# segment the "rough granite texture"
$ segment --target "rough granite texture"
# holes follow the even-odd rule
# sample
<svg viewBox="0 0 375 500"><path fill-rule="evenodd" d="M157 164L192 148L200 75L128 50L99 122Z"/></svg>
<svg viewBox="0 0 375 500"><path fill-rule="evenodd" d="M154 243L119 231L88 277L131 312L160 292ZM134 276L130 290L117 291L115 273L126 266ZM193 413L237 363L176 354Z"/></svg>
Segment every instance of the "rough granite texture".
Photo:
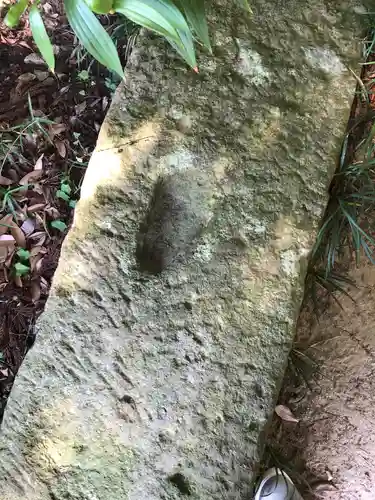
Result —
<svg viewBox="0 0 375 500"><path fill-rule="evenodd" d="M250 499L262 450L263 438L277 395L294 334L295 321L301 301L307 258L327 201L327 189L337 161L355 87L348 65L357 71L365 19L361 5L353 1L251 0L254 12L252 20L226 0L216 0L209 9L213 54L199 53L200 73L194 74L163 41L154 36L141 37L106 120L86 176L73 227L65 241L51 296L38 326L38 340L21 369L6 412L1 438L0 489L3 500L172 500L188 496L196 500Z"/></svg>

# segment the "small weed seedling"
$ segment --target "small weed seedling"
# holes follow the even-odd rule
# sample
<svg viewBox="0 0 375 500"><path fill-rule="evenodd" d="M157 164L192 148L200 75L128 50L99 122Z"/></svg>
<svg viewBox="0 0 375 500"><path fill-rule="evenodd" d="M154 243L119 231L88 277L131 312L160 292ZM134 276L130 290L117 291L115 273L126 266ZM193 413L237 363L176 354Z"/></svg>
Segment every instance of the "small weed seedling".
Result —
<svg viewBox="0 0 375 500"><path fill-rule="evenodd" d="M60 184L60 188L56 193L56 197L68 203L69 207L73 209L75 208L77 201L76 199L72 199L71 197L72 189L70 185L68 180L64 179L65 180L62 180Z"/></svg>
<svg viewBox="0 0 375 500"><path fill-rule="evenodd" d="M25 276L29 274L30 270L30 261L29 263L30 256L30 252L27 250L22 248L18 250L16 254L17 258L17 262L15 263L13 267L15 275L19 277Z"/></svg>

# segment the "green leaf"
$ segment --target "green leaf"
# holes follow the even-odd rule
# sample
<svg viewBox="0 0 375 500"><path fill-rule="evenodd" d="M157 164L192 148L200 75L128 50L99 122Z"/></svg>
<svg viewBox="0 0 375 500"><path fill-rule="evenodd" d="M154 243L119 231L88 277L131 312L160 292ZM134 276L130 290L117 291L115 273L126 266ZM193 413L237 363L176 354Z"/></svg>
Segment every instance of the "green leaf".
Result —
<svg viewBox="0 0 375 500"><path fill-rule="evenodd" d="M20 18L26 9L28 4L28 0L19 0L17 3L10 7L4 19L4 23L7 27L12 28L13 28L18 25Z"/></svg>
<svg viewBox="0 0 375 500"><path fill-rule="evenodd" d="M66 15L71 26L78 38L89 53L102 64L109 69L115 71L122 79L124 76L123 69L115 45L108 34L90 9L87 5L84 0L64 0Z"/></svg>
<svg viewBox="0 0 375 500"><path fill-rule="evenodd" d="M111 0L85 0L86 3L92 11L98 14L108 14L112 9L112 5L113 1Z"/></svg>
<svg viewBox="0 0 375 500"><path fill-rule="evenodd" d="M71 188L69 184L65 182L66 183L62 182L60 187L61 191L62 191L67 194L70 195L71 193Z"/></svg>
<svg viewBox="0 0 375 500"><path fill-rule="evenodd" d="M248 0L237 0L237 2L240 6L246 10L251 14L253 13L249 3Z"/></svg>
<svg viewBox="0 0 375 500"><path fill-rule="evenodd" d="M70 198L70 196L68 194L61 190L57 190L56 193L56 197L62 199L67 202L69 202Z"/></svg>
<svg viewBox="0 0 375 500"><path fill-rule="evenodd" d="M44 59L49 67L50 71L54 73L55 65L55 59L51 42L45 28L43 20L38 8L35 3L31 8L29 13L29 17L30 25L33 37L36 44Z"/></svg>
<svg viewBox="0 0 375 500"><path fill-rule="evenodd" d="M174 0L174 1L181 11L184 12L188 22L190 24L202 43L211 51L208 28L207 24L205 11L204 0Z"/></svg>
<svg viewBox="0 0 375 500"><path fill-rule="evenodd" d="M60 232L64 232L67 228L67 226L63 221L59 220L55 220L50 223L51 227L60 231Z"/></svg>
<svg viewBox="0 0 375 500"><path fill-rule="evenodd" d="M73 209L76 207L77 201L78 200L70 200L69 203L69 207Z"/></svg>
<svg viewBox="0 0 375 500"><path fill-rule="evenodd" d="M14 265L14 268L16 276L23 276L28 274L30 270L30 267L19 262Z"/></svg>
<svg viewBox="0 0 375 500"><path fill-rule="evenodd" d="M84 82L89 80L90 76L88 71L87 70L83 70L79 72L77 76L78 78L79 79Z"/></svg>
<svg viewBox="0 0 375 500"><path fill-rule="evenodd" d="M194 47L191 31L181 11L173 4L171 0L115 0L113 7L115 11L121 13L132 21L165 37L168 41L186 61L192 68L196 69L196 63Z"/></svg>
<svg viewBox="0 0 375 500"><path fill-rule="evenodd" d="M22 248L17 251L17 256L23 261L28 261L30 257L30 253L29 251Z"/></svg>

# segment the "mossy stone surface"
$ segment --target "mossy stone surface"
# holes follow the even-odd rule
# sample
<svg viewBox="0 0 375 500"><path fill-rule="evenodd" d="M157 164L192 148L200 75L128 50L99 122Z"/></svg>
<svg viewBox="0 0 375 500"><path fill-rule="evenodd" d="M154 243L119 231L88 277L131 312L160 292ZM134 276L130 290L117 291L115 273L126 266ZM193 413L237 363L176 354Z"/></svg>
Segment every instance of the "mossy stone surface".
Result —
<svg viewBox="0 0 375 500"><path fill-rule="evenodd" d="M195 500L250 499L268 422L273 411L294 335L295 323L303 293L306 262L327 202L327 188L336 166L356 84L347 66L358 70L365 17L358 15L359 2L250 0L255 14L250 19L229 0L216 0L208 7L213 54L199 52L199 74L194 74L160 38L143 34L133 52L125 82L118 90L102 130L84 182L73 226L64 244L50 299L38 325L37 341L21 369L6 412L1 442L0 485L4 500L120 500L172 500L188 496ZM157 267L142 266L139 258L145 248L151 260L161 253ZM161 183L162 200L153 200Z"/></svg>

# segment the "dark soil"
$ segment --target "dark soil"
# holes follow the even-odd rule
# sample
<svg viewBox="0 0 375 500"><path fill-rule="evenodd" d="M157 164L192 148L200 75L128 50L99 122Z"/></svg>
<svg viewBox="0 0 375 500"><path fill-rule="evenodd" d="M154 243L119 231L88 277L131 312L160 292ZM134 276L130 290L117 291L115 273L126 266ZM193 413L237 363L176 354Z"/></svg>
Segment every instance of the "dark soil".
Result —
<svg viewBox="0 0 375 500"><path fill-rule="evenodd" d="M95 62L88 54L77 48L77 42L64 16L60 2L53 0L48 3L49 7L45 17L46 26L52 36L52 41L56 48L56 76L50 75L43 61L26 63L24 59L32 53L39 54L32 41L27 21L17 30L9 30L2 25L0 36L0 146L3 152L7 132L13 127L27 123L31 113L38 118L49 120L54 123L43 125L45 132L32 128L24 132L22 145L5 150L6 154L0 155L0 160L3 164L0 175L15 182L9 186L0 182L3 197L6 190L20 185L21 179L33 170L39 159L42 173L37 183L29 184L11 197L14 208L13 223L23 230L24 220L33 221L34 228L30 235L26 232L26 243L22 246L34 255L34 261L30 256L30 272L20 276L15 275L14 266L17 261L18 242L4 261L0 261L0 422L17 372L25 356L35 341L35 321L44 309L52 278L58 263L61 246L73 217L74 207L56 196L62 182L68 183L72 190L71 199L78 200L80 186L86 167L96 143L98 133L118 82L113 75ZM124 66L126 62L127 30L118 24L118 20L111 16L102 19L105 28L116 29L117 46ZM0 197L0 219L11 216L8 206L1 206L4 198ZM57 219L67 225L62 230L52 229L51 222Z"/></svg>

